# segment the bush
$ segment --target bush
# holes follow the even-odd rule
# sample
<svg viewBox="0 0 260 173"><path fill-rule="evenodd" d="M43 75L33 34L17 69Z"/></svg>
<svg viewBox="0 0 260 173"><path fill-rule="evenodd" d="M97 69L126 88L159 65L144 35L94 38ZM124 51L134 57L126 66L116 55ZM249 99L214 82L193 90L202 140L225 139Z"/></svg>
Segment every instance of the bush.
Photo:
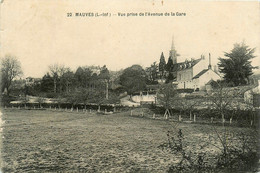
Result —
<svg viewBox="0 0 260 173"><path fill-rule="evenodd" d="M174 163L169 167L168 172L181 172L225 172L252 171L256 171L258 164L259 156L257 152L258 138L258 134L249 136L245 134L241 133L229 138L228 140L233 140L227 144L227 137L226 130L222 137L222 135L216 131L215 131L222 146L217 148L221 149L221 154L217 155L209 162L208 153L202 150L205 145L200 146L201 150L197 153L188 149L188 145L186 144L184 136L181 129L179 129L178 134L174 135L172 132L168 131L167 134L168 141L163 143L158 147L174 155L174 157L179 156L180 158L178 163ZM209 138L208 145L211 143L215 146L210 139ZM241 145L234 145L233 141Z"/></svg>

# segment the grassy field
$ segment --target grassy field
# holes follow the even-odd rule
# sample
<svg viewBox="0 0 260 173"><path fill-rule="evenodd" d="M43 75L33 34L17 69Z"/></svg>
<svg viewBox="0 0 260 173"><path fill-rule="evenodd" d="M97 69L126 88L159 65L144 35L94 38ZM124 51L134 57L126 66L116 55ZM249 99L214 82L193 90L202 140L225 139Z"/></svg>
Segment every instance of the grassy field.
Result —
<svg viewBox="0 0 260 173"><path fill-rule="evenodd" d="M221 151L209 143L209 136L213 137L213 143L215 146L222 147L211 125L201 124L177 123L161 120L156 120L138 117L131 117L129 112L120 113L108 115L98 115L95 113L88 113L64 112L44 110L28 110L8 109L3 111L2 119L4 120L2 135L3 135L1 152L3 163L2 171L7 172L89 172L166 172L171 164L178 161L179 157L161 149L158 146L167 141L167 131L172 131L177 134L178 129L182 129L184 135L190 150L207 152L213 156ZM251 135L253 130L246 128L230 127L230 135L235 135L241 132ZM216 128L220 133L224 131L223 127L217 126ZM206 147L200 149L204 143Z"/></svg>

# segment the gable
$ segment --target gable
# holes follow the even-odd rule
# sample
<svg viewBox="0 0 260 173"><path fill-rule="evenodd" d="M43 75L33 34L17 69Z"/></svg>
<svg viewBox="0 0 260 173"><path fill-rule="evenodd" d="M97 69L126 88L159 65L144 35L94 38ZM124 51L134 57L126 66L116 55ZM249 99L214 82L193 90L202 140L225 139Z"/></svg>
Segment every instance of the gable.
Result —
<svg viewBox="0 0 260 173"><path fill-rule="evenodd" d="M206 78L210 80L210 79L215 80L221 79L219 75L211 69L205 69L203 70L197 74L197 75L192 78L195 79L199 79L203 78L206 79Z"/></svg>
<svg viewBox="0 0 260 173"><path fill-rule="evenodd" d="M197 74L197 75L192 78L193 79L199 78L201 76L206 73L209 69L205 69L203 70Z"/></svg>

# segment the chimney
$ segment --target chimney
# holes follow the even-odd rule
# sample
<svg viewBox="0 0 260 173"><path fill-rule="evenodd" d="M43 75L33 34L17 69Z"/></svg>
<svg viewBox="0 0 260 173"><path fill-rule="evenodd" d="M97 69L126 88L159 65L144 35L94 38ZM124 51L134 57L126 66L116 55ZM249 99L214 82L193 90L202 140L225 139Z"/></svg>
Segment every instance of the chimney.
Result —
<svg viewBox="0 0 260 173"><path fill-rule="evenodd" d="M211 69L211 54L209 52L209 62L208 69Z"/></svg>
<svg viewBox="0 0 260 173"><path fill-rule="evenodd" d="M218 72L217 67L217 65L214 65L214 72L218 73L216 72Z"/></svg>

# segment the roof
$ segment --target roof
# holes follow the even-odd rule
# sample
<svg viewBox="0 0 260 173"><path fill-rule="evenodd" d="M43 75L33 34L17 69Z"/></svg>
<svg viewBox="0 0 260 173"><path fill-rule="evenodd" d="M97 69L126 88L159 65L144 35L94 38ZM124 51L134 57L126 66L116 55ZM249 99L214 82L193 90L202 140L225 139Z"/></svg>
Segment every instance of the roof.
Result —
<svg viewBox="0 0 260 173"><path fill-rule="evenodd" d="M205 84L206 85L210 85L214 82L216 82L212 79Z"/></svg>
<svg viewBox="0 0 260 173"><path fill-rule="evenodd" d="M185 62L182 62L174 64L173 65L171 68L171 71L178 71L186 69L189 69L196 65L200 60L201 62L201 59L197 59L195 60L189 60L191 61L186 60Z"/></svg>
<svg viewBox="0 0 260 173"><path fill-rule="evenodd" d="M201 76L209 70L210 69L205 69L203 70L197 74L197 75L192 78L193 79L199 78Z"/></svg>

